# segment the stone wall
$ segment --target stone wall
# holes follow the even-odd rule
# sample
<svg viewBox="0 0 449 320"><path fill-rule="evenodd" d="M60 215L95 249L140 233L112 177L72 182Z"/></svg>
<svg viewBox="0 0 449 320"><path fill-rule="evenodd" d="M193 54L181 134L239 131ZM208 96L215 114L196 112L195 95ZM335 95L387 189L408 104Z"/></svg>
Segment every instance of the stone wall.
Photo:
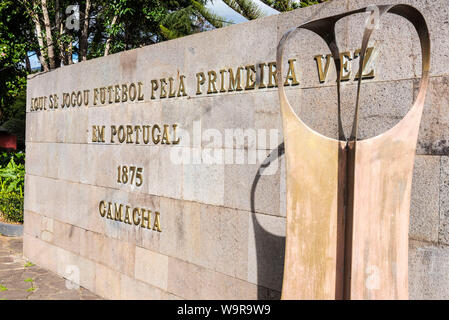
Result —
<svg viewBox="0 0 449 320"><path fill-rule="evenodd" d="M179 299L276 299L280 297L285 239L285 170L282 156L259 177L258 172L264 158L282 142L281 121L276 88L260 88L261 78L257 78L256 89L207 94L207 82L203 87L203 94L196 95L196 73L214 70L220 77L219 70L275 61L275 49L284 32L306 21L333 15L372 4L408 3L418 8L426 18L432 38L432 64L430 85L420 131L414 172L411 208L409 270L410 299L449 298L449 59L449 6L445 0L361 0L335 0L327 3L80 63L30 77L28 83L27 114L24 255L35 263L68 278L77 279L80 285L106 298ZM419 44L413 27L401 18L387 15L370 43L378 52L375 62L375 78L363 80L359 128L362 138L380 134L398 122L410 107L416 94L421 64ZM329 53L324 43L311 33L303 30L286 47L285 60L295 58L299 85L287 87L287 95L301 118L314 129L329 136L337 137L335 73L331 66L328 81L319 83L314 55ZM133 102L83 106L31 112L31 98L81 90L99 87L139 81L143 83L144 100ZM224 151L228 148L210 142L207 132L225 136L226 129L256 129L268 142L269 130L276 129L273 142L264 144L246 141L244 145L233 144L231 150L244 152L245 164L228 163L216 164L175 163L170 160L173 152ZM109 144L109 125L138 125L175 122L182 130L180 145ZM161 232L107 219L98 213L101 200L149 208L160 212ZM359 49L366 13L339 21L337 31L341 52ZM187 96L151 99L151 80L178 76L185 75ZM117 184L117 165L143 166L143 184L139 187ZM352 116L356 87L352 77L342 88L344 123L349 124ZM106 143L91 142L93 125L106 125ZM247 161L253 147L264 155L254 163ZM195 129L200 122L203 138L195 142ZM268 84L268 69L262 82Z"/></svg>

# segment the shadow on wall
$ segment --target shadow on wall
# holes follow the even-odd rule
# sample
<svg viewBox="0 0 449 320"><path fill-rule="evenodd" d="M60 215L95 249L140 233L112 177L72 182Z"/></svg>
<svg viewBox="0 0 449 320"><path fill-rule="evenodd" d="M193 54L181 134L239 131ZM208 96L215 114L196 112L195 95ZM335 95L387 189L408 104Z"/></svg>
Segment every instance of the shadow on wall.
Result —
<svg viewBox="0 0 449 320"><path fill-rule="evenodd" d="M266 299L270 297L262 287L276 288L281 289L282 285L285 250L285 237L275 235L264 229L258 221L255 212L255 194L261 174L274 160L284 155L284 143L281 143L278 147L271 152L266 161L261 164L253 181L251 189L251 206L252 218L254 229L256 249L257 269L257 282L259 286L258 293L258 299Z"/></svg>

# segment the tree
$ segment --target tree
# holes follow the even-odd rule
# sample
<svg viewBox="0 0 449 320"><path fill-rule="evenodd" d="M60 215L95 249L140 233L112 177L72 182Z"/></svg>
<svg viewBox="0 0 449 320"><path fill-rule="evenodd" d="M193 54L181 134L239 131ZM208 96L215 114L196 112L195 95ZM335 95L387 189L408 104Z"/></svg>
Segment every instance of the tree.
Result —
<svg viewBox="0 0 449 320"><path fill-rule="evenodd" d="M240 14L250 20L256 19L264 16L262 12L256 4L250 0L223 0L227 5Z"/></svg>
<svg viewBox="0 0 449 320"><path fill-rule="evenodd" d="M30 43L35 43L35 38L32 29L32 25L25 13L19 9L14 1L7 1L3 0L0 4L0 120L3 121L3 117L5 113L6 106L12 103L19 93L24 90L26 83L26 76L31 70L27 52L36 48L33 45L29 46Z"/></svg>
<svg viewBox="0 0 449 320"><path fill-rule="evenodd" d="M35 27L35 32L39 48L38 53L43 70L47 71L61 66L73 63L73 56L76 55L80 61L138 47L173 38L197 32L209 28L220 27L224 25L221 18L209 12L204 6L207 0L129 0L84 0L80 1L66 0L34 0L30 1L20 0Z"/></svg>
<svg viewBox="0 0 449 320"><path fill-rule="evenodd" d="M281 12L283 12L290 11L295 9L309 6L327 1L328 0L301 0L297 1L293 0L262 0L264 3Z"/></svg>
<svg viewBox="0 0 449 320"><path fill-rule="evenodd" d="M254 1L250 0L223 0L229 7L249 20L257 19L264 16L263 12L260 9ZM291 0L260 0L267 5L280 12L284 12L293 10L299 8L305 7L327 1L328 0L303 0L299 1Z"/></svg>

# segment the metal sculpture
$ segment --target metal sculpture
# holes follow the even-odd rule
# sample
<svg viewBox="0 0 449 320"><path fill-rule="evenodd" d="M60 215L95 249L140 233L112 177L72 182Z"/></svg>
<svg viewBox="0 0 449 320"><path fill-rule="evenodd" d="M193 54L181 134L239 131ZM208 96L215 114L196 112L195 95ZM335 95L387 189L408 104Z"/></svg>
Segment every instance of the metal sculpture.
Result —
<svg viewBox="0 0 449 320"><path fill-rule="evenodd" d="M277 82L282 115L286 160L287 190L287 217L286 246L282 299L408 299L408 241L410 198L414 158L420 122L429 79L430 57L430 41L427 25L421 13L412 6L401 4L377 6L380 19L386 12L399 15L411 22L419 35L422 53L422 75L417 97L411 109L401 121L383 134L364 140L357 140L357 129L361 76L358 80L356 105L352 130L348 139L343 132L340 110L340 77L341 62L335 35L335 25L340 19L356 13L367 12L365 8L306 23L285 33L277 47ZM326 137L309 128L294 112L286 96L282 79L283 53L285 44L291 35L299 29L307 29L321 36L330 48L336 66L338 103L338 140ZM368 43L373 29L365 28L360 55L360 71L363 65Z"/></svg>

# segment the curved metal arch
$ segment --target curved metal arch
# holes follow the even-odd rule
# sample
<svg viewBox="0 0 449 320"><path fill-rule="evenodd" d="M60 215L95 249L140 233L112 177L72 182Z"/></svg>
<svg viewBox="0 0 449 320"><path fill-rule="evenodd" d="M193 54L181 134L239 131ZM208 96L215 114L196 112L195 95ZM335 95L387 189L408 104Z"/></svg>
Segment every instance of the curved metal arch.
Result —
<svg viewBox="0 0 449 320"><path fill-rule="evenodd" d="M282 298L287 299L333 299L408 298L408 233L411 181L419 125L429 80L430 60L430 37L424 17L418 10L408 5L379 5L379 18L388 12L401 16L412 23L418 34L422 50L422 73L418 95L408 113L392 128L377 136L363 140L357 139L361 76L358 80L356 103L350 138L346 138L341 124L340 99L341 63L335 35L335 24L342 18L358 13L367 12L365 8L318 20L305 23L286 32L277 46L277 82L282 114L285 145L287 184L287 231ZM328 46L333 56L337 73L338 118L339 140L323 136L306 125L293 110L286 96L282 79L282 57L285 44L291 35L299 29L308 29L321 36ZM365 27L360 58L360 69L362 72L368 43L373 30ZM379 278L381 288L369 283L370 275Z"/></svg>

